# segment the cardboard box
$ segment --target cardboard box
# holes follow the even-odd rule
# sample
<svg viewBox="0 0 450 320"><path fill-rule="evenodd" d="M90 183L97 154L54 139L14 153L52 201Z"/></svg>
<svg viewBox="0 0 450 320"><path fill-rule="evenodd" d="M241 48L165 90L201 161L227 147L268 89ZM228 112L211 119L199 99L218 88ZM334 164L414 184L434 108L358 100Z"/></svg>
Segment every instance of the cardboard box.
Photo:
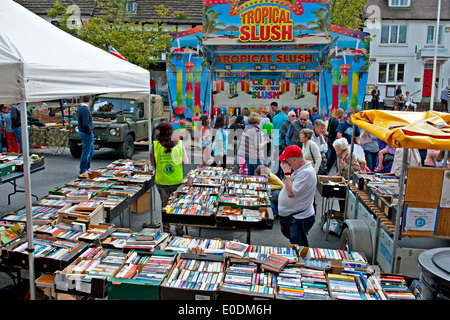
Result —
<svg viewBox="0 0 450 320"><path fill-rule="evenodd" d="M5 176L16 171L16 165L13 163L0 163L0 177L4 177Z"/></svg>
<svg viewBox="0 0 450 320"><path fill-rule="evenodd" d="M216 221L217 225L222 226L226 226L245 229L273 229L274 217L271 208L267 207L262 207L255 210L260 212L262 218L258 221L245 221L233 220L234 215L226 215L222 214L224 209L232 209L228 206L219 207L218 213L217 211L216 216ZM239 210L242 214L243 209Z"/></svg>
<svg viewBox="0 0 450 320"><path fill-rule="evenodd" d="M101 203L96 209L90 212L88 211L85 213L80 213L74 209L76 209L76 205L70 204L64 207L57 212L59 217L67 218L75 220L78 219L85 220L89 221L89 224L97 225L105 222L105 212L103 203Z"/></svg>
<svg viewBox="0 0 450 320"><path fill-rule="evenodd" d="M177 260L169 275L165 279L162 284L160 288L160 296L161 300L217 300L219 295L219 289L223 279L218 286L217 290L212 291L191 289L185 288L180 288L168 286L167 283L175 269L176 269L181 259L194 259L199 260L221 262L225 262L225 257L222 255L217 255L213 254L203 255L188 253L182 253L177 256Z"/></svg>
<svg viewBox="0 0 450 320"><path fill-rule="evenodd" d="M336 176L323 176L319 175L318 178L317 188L321 196L325 198L345 198L346 196L347 183L344 177Z"/></svg>
<svg viewBox="0 0 450 320"><path fill-rule="evenodd" d="M151 193L150 195L151 190L149 190L143 194L137 201L131 204L131 212L136 213L140 213L148 211L151 209Z"/></svg>
<svg viewBox="0 0 450 320"><path fill-rule="evenodd" d="M72 295L84 296L102 299L106 298L107 294L106 284L108 279L102 278L93 278L88 281L84 280L86 276L86 274L76 273L71 270L83 259L77 258L68 266L62 270L58 270L54 273L55 291L59 293L74 294Z"/></svg>
<svg viewBox="0 0 450 320"><path fill-rule="evenodd" d="M75 242L80 245L73 250L73 251L66 255L61 259L56 259L48 257L42 257L38 256L34 258L35 271L54 272L65 268L77 258L79 254L87 248L89 244L85 242L81 242L65 240L69 242ZM29 258L27 252L17 252L13 250L29 240L26 237L23 241L16 242L2 251L2 264L8 265L26 269L28 268L28 262ZM34 239L44 239L56 240L56 238L44 235L35 234Z"/></svg>
<svg viewBox="0 0 450 320"><path fill-rule="evenodd" d="M160 300L160 287L161 283L156 285L147 281L142 280L130 279L125 279L117 278L113 277L109 278L107 282L108 300ZM168 252L159 250L157 250L151 255L158 255L169 256L174 258L174 262L177 261L177 253ZM170 268L168 274L174 269L174 265Z"/></svg>

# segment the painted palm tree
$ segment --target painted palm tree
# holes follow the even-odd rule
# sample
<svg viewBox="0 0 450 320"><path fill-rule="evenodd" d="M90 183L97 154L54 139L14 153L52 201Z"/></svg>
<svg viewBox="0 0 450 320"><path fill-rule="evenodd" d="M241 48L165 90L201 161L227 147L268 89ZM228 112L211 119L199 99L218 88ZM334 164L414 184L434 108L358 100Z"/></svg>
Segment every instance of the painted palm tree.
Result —
<svg viewBox="0 0 450 320"><path fill-rule="evenodd" d="M325 4L320 8L313 12L315 19L306 23L309 27L310 25L312 30L317 31L322 31L324 32L327 39L329 38L331 30L331 13L330 6L329 4Z"/></svg>
<svg viewBox="0 0 450 320"><path fill-rule="evenodd" d="M219 13L211 8L213 7L211 6L204 6L203 9L203 31L204 39L207 39L210 32L217 32L221 30L217 27L224 27L226 23L222 22L217 22L217 20L220 16L223 13Z"/></svg>

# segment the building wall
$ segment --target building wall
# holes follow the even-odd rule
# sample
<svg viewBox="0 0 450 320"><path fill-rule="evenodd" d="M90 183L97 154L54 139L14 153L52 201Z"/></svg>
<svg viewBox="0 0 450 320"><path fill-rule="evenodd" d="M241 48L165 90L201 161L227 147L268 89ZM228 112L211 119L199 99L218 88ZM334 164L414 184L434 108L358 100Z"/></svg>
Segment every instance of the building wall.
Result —
<svg viewBox="0 0 450 320"><path fill-rule="evenodd" d="M374 29L365 28L364 31L371 33L374 37L372 42L370 51L371 63L369 70L368 81L368 85L378 85L380 90L381 97L380 100L393 100L387 96L387 88L392 85L396 86L401 85L403 93L409 91L416 103L421 101L425 102L430 100L423 97L424 71L426 67L433 68L434 50L434 44L427 44L427 40L428 26L435 26L437 21L403 20L387 20L381 19L381 25L407 25L406 44L387 44L381 43L382 33L381 27ZM440 25L443 25L442 44L438 46L438 61L436 78L439 78L439 82L435 92L435 100L439 100L441 89L450 84L450 62L448 61L449 53L447 49L450 47L450 32L446 31L446 27L450 27L450 22L446 21L441 21ZM383 63L399 63L404 64L404 74L403 81L386 82L386 83L379 82L379 66ZM366 100L370 101L371 97L367 96Z"/></svg>

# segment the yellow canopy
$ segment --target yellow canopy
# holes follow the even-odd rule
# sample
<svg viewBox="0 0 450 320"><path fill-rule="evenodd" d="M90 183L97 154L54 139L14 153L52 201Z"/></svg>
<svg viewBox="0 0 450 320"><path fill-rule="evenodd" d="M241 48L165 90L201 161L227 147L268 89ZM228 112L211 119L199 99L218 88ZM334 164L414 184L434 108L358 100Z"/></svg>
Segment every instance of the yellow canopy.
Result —
<svg viewBox="0 0 450 320"><path fill-rule="evenodd" d="M392 147L397 148L427 149L450 150L450 113L445 113L433 111L421 112L397 111L371 110L367 110L352 115L352 122L360 128L372 134Z"/></svg>

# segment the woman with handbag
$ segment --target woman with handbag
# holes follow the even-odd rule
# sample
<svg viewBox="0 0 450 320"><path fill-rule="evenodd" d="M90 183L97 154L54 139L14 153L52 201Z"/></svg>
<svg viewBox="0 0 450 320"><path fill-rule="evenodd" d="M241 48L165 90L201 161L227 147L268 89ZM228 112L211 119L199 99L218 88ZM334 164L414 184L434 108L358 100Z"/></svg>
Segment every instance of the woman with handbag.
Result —
<svg viewBox="0 0 450 320"><path fill-rule="evenodd" d="M264 164L264 150L269 138L263 139L262 131L259 126L261 118L259 114L255 112L250 114L248 119L249 125L245 127L244 131L239 142L238 156L245 158L246 163L248 171L248 175L254 175L257 167Z"/></svg>
<svg viewBox="0 0 450 320"><path fill-rule="evenodd" d="M316 143L311 140L311 138L313 135L313 130L309 129L310 128L306 128L301 130L300 135L300 140L302 144L302 149L303 155L306 160L310 161L315 170L316 174L318 173L320 166L322 162L322 158L319 147Z"/></svg>
<svg viewBox="0 0 450 320"><path fill-rule="evenodd" d="M201 167L205 166L207 161L210 159L211 154L212 134L212 130L210 126L211 120L210 116L208 115L202 115L200 118L201 127L199 137L200 145L202 152L202 160Z"/></svg>

